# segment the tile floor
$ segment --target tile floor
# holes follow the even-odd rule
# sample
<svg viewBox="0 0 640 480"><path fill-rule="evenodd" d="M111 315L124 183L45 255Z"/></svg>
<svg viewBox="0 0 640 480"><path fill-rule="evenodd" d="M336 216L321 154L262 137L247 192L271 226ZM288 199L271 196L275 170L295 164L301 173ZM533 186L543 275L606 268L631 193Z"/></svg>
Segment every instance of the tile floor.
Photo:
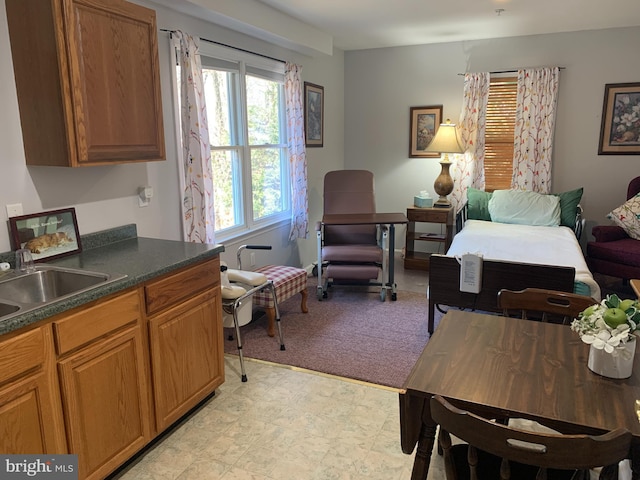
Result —
<svg viewBox="0 0 640 480"><path fill-rule="evenodd" d="M399 440L398 393L394 390L250 360L246 362L249 381L243 384L237 374L237 358L229 355L226 359L227 380L207 403L128 468L113 477L124 480L171 479L181 480L202 479L238 480L297 479L391 480L409 479L413 457L401 453ZM444 479L444 474L435 464L429 479Z"/></svg>

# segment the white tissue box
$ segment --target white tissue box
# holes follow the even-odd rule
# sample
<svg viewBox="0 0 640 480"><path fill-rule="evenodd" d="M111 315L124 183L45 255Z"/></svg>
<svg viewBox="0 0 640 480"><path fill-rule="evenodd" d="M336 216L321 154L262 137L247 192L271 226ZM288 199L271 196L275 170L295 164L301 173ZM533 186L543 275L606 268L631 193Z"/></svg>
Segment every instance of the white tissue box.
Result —
<svg viewBox="0 0 640 480"><path fill-rule="evenodd" d="M432 207L433 205L433 199L430 197L414 196L414 206L417 207L421 208Z"/></svg>

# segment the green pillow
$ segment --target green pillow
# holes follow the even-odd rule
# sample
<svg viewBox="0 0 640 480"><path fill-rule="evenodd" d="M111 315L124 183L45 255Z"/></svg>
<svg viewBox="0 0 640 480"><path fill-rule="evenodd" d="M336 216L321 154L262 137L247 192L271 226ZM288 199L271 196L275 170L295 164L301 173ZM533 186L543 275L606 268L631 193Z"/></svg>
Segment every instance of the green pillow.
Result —
<svg viewBox="0 0 640 480"><path fill-rule="evenodd" d="M576 215L578 210L578 204L580 203L583 192L583 187L577 189L557 194L553 194L560 198L561 218L561 225L569 227L573 229L575 226Z"/></svg>
<svg viewBox="0 0 640 480"><path fill-rule="evenodd" d="M483 191L470 187L467 188L467 219L491 221L491 218L488 207L489 200L491 199L492 193Z"/></svg>

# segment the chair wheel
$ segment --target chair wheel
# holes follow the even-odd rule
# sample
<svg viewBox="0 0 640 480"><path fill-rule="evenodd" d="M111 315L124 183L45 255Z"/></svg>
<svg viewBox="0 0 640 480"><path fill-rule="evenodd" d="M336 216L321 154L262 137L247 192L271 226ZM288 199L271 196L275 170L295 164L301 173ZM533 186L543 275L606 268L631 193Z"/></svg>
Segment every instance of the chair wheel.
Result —
<svg viewBox="0 0 640 480"><path fill-rule="evenodd" d="M392 292L391 299L392 301L396 301L397 299L397 294L395 291L393 294Z"/></svg>
<svg viewBox="0 0 640 480"><path fill-rule="evenodd" d="M386 297L386 289L383 288L380 292L380 298L381 302L384 302Z"/></svg>

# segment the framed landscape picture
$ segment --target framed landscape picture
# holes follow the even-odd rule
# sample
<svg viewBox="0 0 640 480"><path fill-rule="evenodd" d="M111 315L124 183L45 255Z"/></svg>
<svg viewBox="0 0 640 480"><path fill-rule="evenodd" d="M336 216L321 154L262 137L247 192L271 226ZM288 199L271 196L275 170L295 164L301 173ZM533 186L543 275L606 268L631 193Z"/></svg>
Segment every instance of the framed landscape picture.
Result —
<svg viewBox="0 0 640 480"><path fill-rule="evenodd" d="M598 155L640 155L640 83L624 83L620 84L606 84L605 89L600 138Z"/></svg>
<svg viewBox="0 0 640 480"><path fill-rule="evenodd" d="M324 87L307 82L304 82L304 115L305 143L307 147L323 147L323 129L324 107Z"/></svg>
<svg viewBox="0 0 640 480"><path fill-rule="evenodd" d="M34 262L41 262L54 258L73 254L81 252L81 242L74 208L68 208L9 218L11 237L14 249L26 248L31 251Z"/></svg>
<svg viewBox="0 0 640 480"><path fill-rule="evenodd" d="M410 107L410 140L409 157L427 157L436 158L440 157L440 153L425 152L424 151L431 142L437 130L442 122L442 105L430 106Z"/></svg>

